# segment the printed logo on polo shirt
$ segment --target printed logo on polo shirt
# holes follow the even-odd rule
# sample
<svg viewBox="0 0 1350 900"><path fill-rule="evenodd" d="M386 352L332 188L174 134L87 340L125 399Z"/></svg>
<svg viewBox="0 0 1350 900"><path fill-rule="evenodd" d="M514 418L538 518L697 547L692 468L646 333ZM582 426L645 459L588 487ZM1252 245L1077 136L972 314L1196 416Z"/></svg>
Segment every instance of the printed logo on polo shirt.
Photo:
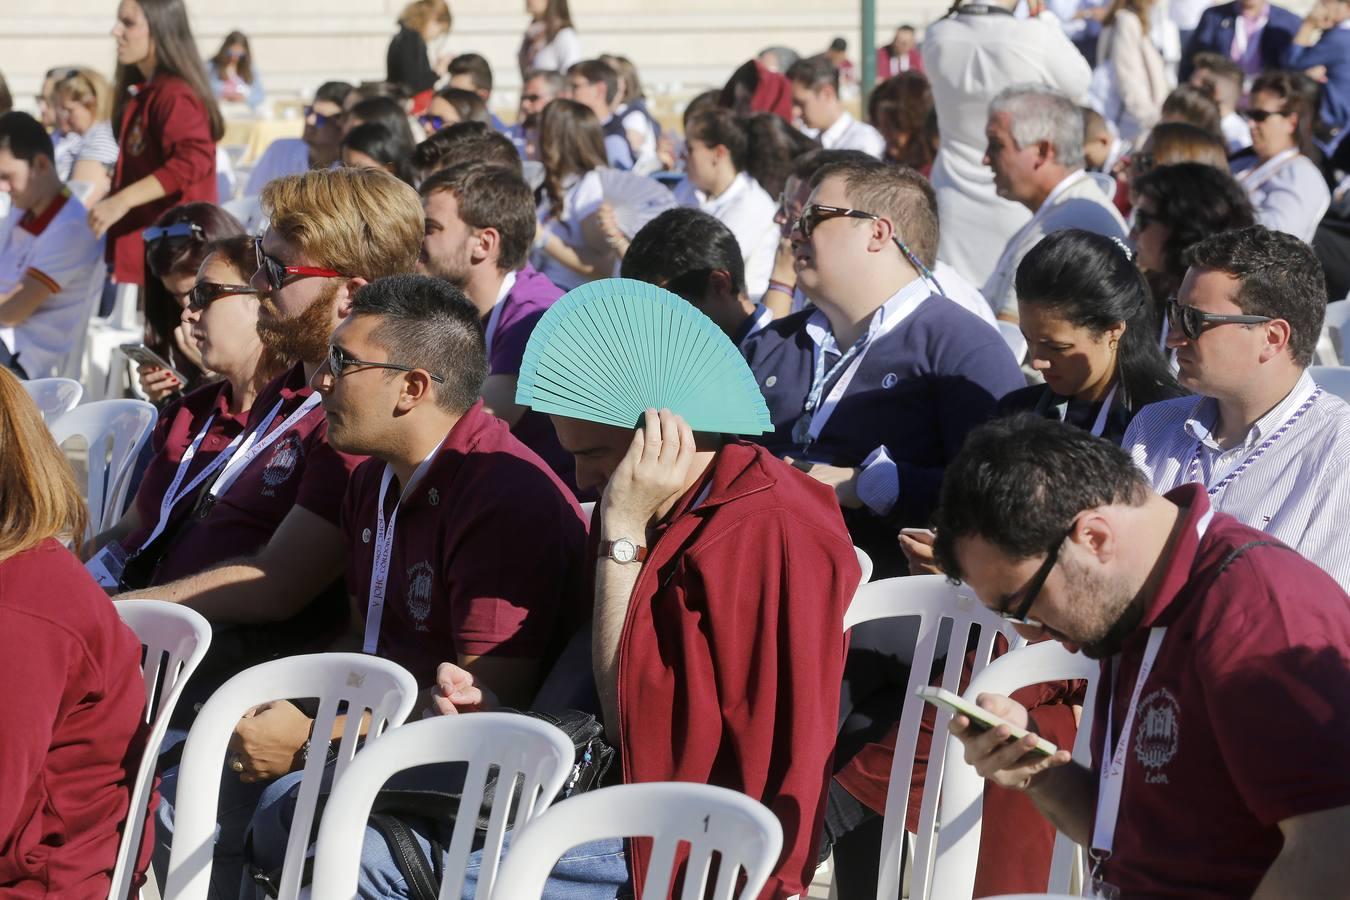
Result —
<svg viewBox="0 0 1350 900"><path fill-rule="evenodd" d="M408 611L415 623L415 630L424 632L429 630L425 622L430 613L434 571L429 562L421 561L409 567L406 574L407 580L407 592L406 599Z"/></svg>
<svg viewBox="0 0 1350 900"><path fill-rule="evenodd" d="M300 436L293 433L279 440L262 474L264 487L261 493L265 496L274 496L277 487L289 480L295 472L303 456L303 450Z"/></svg>
<svg viewBox="0 0 1350 900"><path fill-rule="evenodd" d="M1169 780L1163 769L1173 758L1178 750L1180 709L1177 698L1166 688L1158 688L1141 701L1136 728L1135 745L1136 757L1145 770L1145 782L1152 784L1167 784Z"/></svg>
<svg viewBox="0 0 1350 900"><path fill-rule="evenodd" d="M898 377L894 372L888 373L883 377L881 384L884 389L892 389L898 382Z"/></svg>

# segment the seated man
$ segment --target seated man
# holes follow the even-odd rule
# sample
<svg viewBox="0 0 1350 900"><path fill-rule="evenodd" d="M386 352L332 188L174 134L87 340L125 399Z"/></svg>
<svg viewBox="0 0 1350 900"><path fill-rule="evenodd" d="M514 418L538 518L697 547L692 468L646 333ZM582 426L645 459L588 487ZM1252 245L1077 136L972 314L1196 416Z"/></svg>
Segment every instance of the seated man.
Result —
<svg viewBox="0 0 1350 900"><path fill-rule="evenodd" d="M710 318L738 346L773 320L772 312L766 307L751 302L746 291L743 258L735 237L722 222L705 212L688 208L676 208L665 211L646 225L634 237L621 263L621 276L654 284L682 297Z"/></svg>
<svg viewBox="0 0 1350 900"><path fill-rule="evenodd" d="M523 164L510 139L481 122L467 121L445 126L415 146L411 160L419 184L440 170L468 162L488 163L510 169L519 175L523 173Z"/></svg>
<svg viewBox="0 0 1350 900"><path fill-rule="evenodd" d="M55 167L52 140L40 123L26 113L12 112L0 116L0 190L9 195L12 205L11 220L0 231L0 364L24 378L56 376L88 318L95 288L104 276L102 244L88 227L86 208L63 187Z"/></svg>
<svg viewBox="0 0 1350 900"><path fill-rule="evenodd" d="M267 183L277 178L302 174L311 169L327 168L340 163L340 145L343 127L344 104L353 89L349 83L333 81L320 85L311 104L305 110L305 124L302 138L281 138L270 143L251 171L243 197L259 197Z"/></svg>
<svg viewBox="0 0 1350 900"><path fill-rule="evenodd" d="M880 160L885 151L885 140L879 132L870 125L856 120L845 108L840 98L840 71L827 56L821 55L796 61L785 73L792 86L792 101L795 114L811 135L818 138L823 148L830 150L858 150Z"/></svg>
<svg viewBox="0 0 1350 900"><path fill-rule="evenodd" d="M826 165L811 178L812 193L792 237L799 285L817 307L773 322L742 346L768 404L775 431L756 440L835 489L855 543L873 558L878 578L907 572L907 566L894 539L898 527L926 527L936 502L943 469L970 429L992 416L998 399L1026 383L999 333L936 291L929 273L937 248L936 203L929 182L912 169L868 161Z"/></svg>
<svg viewBox="0 0 1350 900"><path fill-rule="evenodd" d="M1321 332L1326 292L1321 268L1311 248L1295 237L1257 225L1216 235L1190 247L1188 270L1177 298L1169 304L1168 346L1176 351L1179 384L1198 395L1145 406L1128 426L1122 445L1158 492L1196 481L1204 484L1213 507L1288 544L1350 589L1350 555L1346 551L1342 527L1350 504L1350 404L1318 387L1308 372Z"/></svg>
<svg viewBox="0 0 1350 900"><path fill-rule="evenodd" d="M1161 496L1153 491L1126 453L1080 429L1028 415L989 425L972 435L949 471L937 520L937 558L949 577L963 579L989 608L1015 621L1026 638L1048 636L1101 662L1090 768L1073 762L1066 748L1049 757L1027 752L1036 736L1012 742L1007 725L978 732L963 715L953 718L950 729L965 744L965 760L997 785L1026 794L1058 829L1091 851L1096 896L1326 897L1350 879L1344 836L1350 833L1350 719L1337 712L1350 707L1350 599L1327 574L1278 541L1211 507L1204 485L1187 484ZM985 693L977 704L1017 726L1035 728L1024 707L1005 697Z"/></svg>
<svg viewBox="0 0 1350 900"><path fill-rule="evenodd" d="M995 97L989 108L985 162L993 172L997 195L1028 207L1033 217L1010 238L982 292L1002 320L1016 322L1018 317L1014 279L1021 260L1046 234L1068 228L1079 228L1124 241L1129 230L1110 198L1084 170L1084 121L1077 105L1057 90L1041 85L1030 84L1010 86Z"/></svg>
<svg viewBox="0 0 1350 900"><path fill-rule="evenodd" d="M621 120L614 113L620 101L620 83L618 73L610 66L598 58L579 62L568 68L566 97L591 109L601 126L608 162L611 167L626 170L634 166L633 152Z"/></svg>
<svg viewBox="0 0 1350 900"><path fill-rule="evenodd" d="M526 344L540 318L563 292L527 262L536 227L533 195L519 174L518 159L513 168L465 162L441 170L423 182L420 189L427 228L418 270L446 281L463 291L478 311L486 344L489 372L481 390L486 410L506 421L516 438L545 460L566 485L573 486L574 469L570 456L562 449L547 417L515 403L516 385ZM507 143L494 133L495 142Z"/></svg>
<svg viewBox="0 0 1350 900"><path fill-rule="evenodd" d="M648 409L637 431L554 413L561 442L576 456L578 484L603 490L588 561L594 566L593 668L608 738L618 751L624 783L676 780L718 785L747 793L776 811L784 828L784 852L762 896L779 899L804 893L814 874L819 831L844 657L843 616L860 578L859 567L831 492L753 445L718 434L693 431L684 416L697 422L702 411L695 398L676 411ZM583 855L603 860L593 865L573 852L563 859L573 882L605 884L607 892L586 895L615 897L626 881L641 885L651 844L637 840L625 865L623 844L589 845ZM481 704L481 687L467 674L445 665L437 705L444 713ZM606 361L633 378L631 356L617 351ZM549 339L537 329L529 350L544 354ZM596 340L590 352L605 353L604 341ZM617 341L636 337L620 327Z"/></svg>

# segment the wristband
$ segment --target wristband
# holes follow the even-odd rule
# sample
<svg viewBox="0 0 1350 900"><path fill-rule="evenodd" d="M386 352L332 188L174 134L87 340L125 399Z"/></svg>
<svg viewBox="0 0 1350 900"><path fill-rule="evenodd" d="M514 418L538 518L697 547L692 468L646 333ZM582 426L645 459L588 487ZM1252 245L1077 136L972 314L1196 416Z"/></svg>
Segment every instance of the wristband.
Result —
<svg viewBox="0 0 1350 900"><path fill-rule="evenodd" d="M768 287L766 293L770 291L777 291L792 297L795 292L795 286L786 283L781 281L771 279L768 283Z"/></svg>

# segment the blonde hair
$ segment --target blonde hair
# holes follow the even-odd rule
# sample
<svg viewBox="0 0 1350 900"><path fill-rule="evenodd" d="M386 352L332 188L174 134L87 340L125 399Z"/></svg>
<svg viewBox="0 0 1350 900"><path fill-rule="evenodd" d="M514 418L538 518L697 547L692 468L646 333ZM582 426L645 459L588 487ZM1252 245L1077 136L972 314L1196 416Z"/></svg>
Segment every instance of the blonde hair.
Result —
<svg viewBox="0 0 1350 900"><path fill-rule="evenodd" d="M314 171L272 180L264 189L260 201L275 230L317 266L329 268L349 276L373 279L414 271L425 233L425 217L417 191L387 172L375 169L340 168Z"/></svg>
<svg viewBox="0 0 1350 900"><path fill-rule="evenodd" d="M67 98L86 107L93 113L96 123L110 120L112 101L112 93L110 84L102 75L91 69L81 67L72 69L54 85L53 93L56 98Z"/></svg>
<svg viewBox="0 0 1350 900"><path fill-rule="evenodd" d="M442 23L448 31L452 24L452 15L446 0L415 0L405 6L398 20L400 24L414 31L420 32L429 22L436 21Z"/></svg>
<svg viewBox="0 0 1350 900"><path fill-rule="evenodd" d="M53 439L36 405L16 377L6 369L0 368L0 560L8 559L34 547L49 538L72 539L78 549L83 540L88 516L86 505L69 464Z"/></svg>

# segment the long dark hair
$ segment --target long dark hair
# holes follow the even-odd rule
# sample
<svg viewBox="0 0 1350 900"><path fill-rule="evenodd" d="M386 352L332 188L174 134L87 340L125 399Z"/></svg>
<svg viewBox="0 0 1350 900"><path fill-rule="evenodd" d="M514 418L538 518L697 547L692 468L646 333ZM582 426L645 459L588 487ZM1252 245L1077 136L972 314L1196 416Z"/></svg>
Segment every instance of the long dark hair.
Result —
<svg viewBox="0 0 1350 900"><path fill-rule="evenodd" d="M551 215L556 217L562 214L564 194L563 181L570 175L583 176L593 170L607 165L603 133L596 117L589 108L575 101L559 98L549 103L541 113L539 141L541 160L545 169L544 189L549 200Z"/></svg>
<svg viewBox="0 0 1350 900"><path fill-rule="evenodd" d="M230 47L236 44L241 44L243 48L243 55L236 63L236 72L243 81L251 85L254 81L251 48L246 35L239 31L232 31L225 38L216 54L210 61L213 68L218 76L222 73L231 60L227 54Z"/></svg>
<svg viewBox="0 0 1350 900"><path fill-rule="evenodd" d="M748 141L745 169L771 197L777 199L783 190L787 179L792 173L796 160L806 153L819 148L819 142L805 135L781 117L771 113L758 113L742 121Z"/></svg>
<svg viewBox="0 0 1350 900"><path fill-rule="evenodd" d="M192 34L183 0L135 0L147 20L156 60L156 71L183 79L203 103L208 117L212 139L219 142L224 135L224 123ZM130 97L130 86L142 81L142 75L135 65L118 64L116 68L112 125L115 135L119 136L124 112Z"/></svg>
<svg viewBox="0 0 1350 900"><path fill-rule="evenodd" d="M922 171L931 166L936 156L936 150L927 133L929 116L934 112L934 102L929 81L923 73L911 70L888 79L877 85L868 100L868 119L887 139L886 155L888 159ZM906 139L903 148L897 147L892 138L902 136Z"/></svg>
<svg viewBox="0 0 1350 900"><path fill-rule="evenodd" d="M189 271L195 272L207 255L205 247L212 242L245 234L245 228L235 217L217 205L205 202L194 202L173 207L158 218L152 227L166 227L182 223L192 227L191 234L182 238L169 238L145 243L145 264L146 276L144 288L145 344L165 359L171 361L192 382L201 376L200 370L185 359L178 359L171 335L180 322L182 308L161 282L164 275Z"/></svg>
<svg viewBox="0 0 1350 900"><path fill-rule="evenodd" d="M397 133L392 132L381 123L369 122L355 127L342 139L341 146L362 153L384 166L394 175L409 185L413 184L413 177L411 161L413 146L406 136L406 128Z"/></svg>
<svg viewBox="0 0 1350 900"><path fill-rule="evenodd" d="M1126 408L1133 411L1147 404L1182 395L1157 341L1161 323L1155 318L1146 282L1123 245L1101 235L1078 229L1068 229L1047 235L1024 258L1016 271L1015 286L1019 302L1037 305L1098 336L1123 322L1126 328L1119 341L1116 372Z"/></svg>
<svg viewBox="0 0 1350 900"><path fill-rule="evenodd" d="M1155 314L1160 320L1162 303L1177 292L1187 270L1184 253L1193 245L1218 233L1239 229L1255 224L1255 214L1245 190L1231 175L1203 163L1187 162L1157 167L1137 179L1132 186L1136 197L1136 207L1143 198L1150 199L1153 209L1149 216L1168 229L1163 272L1148 273L1156 304Z"/></svg>

